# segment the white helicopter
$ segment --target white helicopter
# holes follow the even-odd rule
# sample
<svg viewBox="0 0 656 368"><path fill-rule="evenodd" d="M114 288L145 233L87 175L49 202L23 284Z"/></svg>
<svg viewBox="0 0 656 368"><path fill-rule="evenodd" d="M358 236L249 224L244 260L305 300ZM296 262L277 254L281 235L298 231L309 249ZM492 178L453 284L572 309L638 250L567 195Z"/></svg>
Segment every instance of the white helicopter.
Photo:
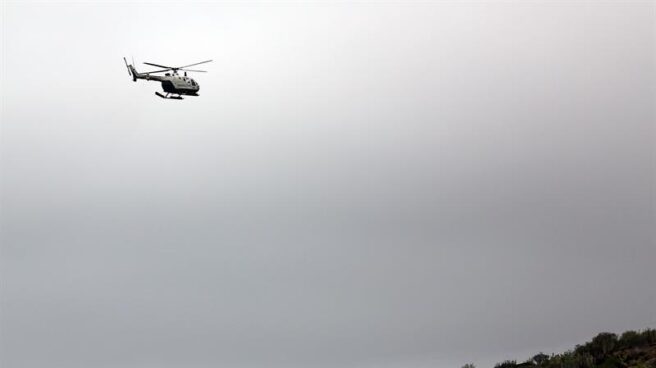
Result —
<svg viewBox="0 0 656 368"><path fill-rule="evenodd" d="M144 62L144 64L159 67L164 69L140 73L136 69L132 64L128 64L124 56L124 61L128 70L129 75L133 77L134 83L138 79L142 79L156 81L160 81L165 95L158 92L154 92L158 96L167 99L175 99L182 100L182 95L191 96L198 96L199 84L193 79L187 76L187 72L207 72L202 70L194 70L185 68L205 63L211 62L213 60L208 60L196 63L178 67L172 67L151 63ZM157 73L167 72L172 70L172 73L165 73L165 76L151 75ZM178 75L178 70L184 71L184 76Z"/></svg>

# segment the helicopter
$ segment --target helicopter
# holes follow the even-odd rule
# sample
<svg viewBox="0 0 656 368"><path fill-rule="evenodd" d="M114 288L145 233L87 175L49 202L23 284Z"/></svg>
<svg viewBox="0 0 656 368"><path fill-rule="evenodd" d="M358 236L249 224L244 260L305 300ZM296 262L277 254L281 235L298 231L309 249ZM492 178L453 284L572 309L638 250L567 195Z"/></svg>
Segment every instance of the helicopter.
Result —
<svg viewBox="0 0 656 368"><path fill-rule="evenodd" d="M159 67L164 69L140 73L136 69L133 65L128 63L125 57L123 58L129 74L135 83L139 79L157 81L161 82L164 94L155 91L156 95L165 99L172 99L183 100L182 95L189 96L198 96L199 84L193 79L187 76L187 72L207 72L203 70L194 70L185 68L210 62L213 60L208 60L196 63L178 67L171 67L152 63L144 62L147 65ZM154 75L152 74L166 72L164 76ZM180 76L178 73L179 70L184 71L184 75Z"/></svg>

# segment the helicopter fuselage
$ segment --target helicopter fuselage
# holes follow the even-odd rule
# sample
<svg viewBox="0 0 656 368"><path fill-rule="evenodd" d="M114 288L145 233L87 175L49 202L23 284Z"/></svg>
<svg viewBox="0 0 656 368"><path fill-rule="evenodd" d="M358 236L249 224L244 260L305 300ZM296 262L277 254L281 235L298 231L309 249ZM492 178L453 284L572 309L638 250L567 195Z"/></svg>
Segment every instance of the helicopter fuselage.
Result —
<svg viewBox="0 0 656 368"><path fill-rule="evenodd" d="M135 79L142 79L147 80L160 81L164 92L177 94L181 95L198 96L199 84L193 79L189 77L176 74L161 76L137 73L138 74L134 74Z"/></svg>

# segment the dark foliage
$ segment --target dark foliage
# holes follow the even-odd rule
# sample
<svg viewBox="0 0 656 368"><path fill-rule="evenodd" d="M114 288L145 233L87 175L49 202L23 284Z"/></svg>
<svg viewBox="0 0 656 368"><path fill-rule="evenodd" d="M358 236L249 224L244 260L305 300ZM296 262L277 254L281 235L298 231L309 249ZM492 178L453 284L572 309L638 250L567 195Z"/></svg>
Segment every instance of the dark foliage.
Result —
<svg viewBox="0 0 656 368"><path fill-rule="evenodd" d="M495 368L514 368L518 365L517 364L515 360L506 360L506 361L499 363L498 362L495 366Z"/></svg>
<svg viewBox="0 0 656 368"><path fill-rule="evenodd" d="M547 355L541 352L524 362L519 364L514 360L507 360L496 364L493 368L520 368L532 366L542 368L656 368L656 329L647 329L642 331L626 331L619 336L613 333L605 332L599 334L590 341L576 347L572 350L559 354Z"/></svg>

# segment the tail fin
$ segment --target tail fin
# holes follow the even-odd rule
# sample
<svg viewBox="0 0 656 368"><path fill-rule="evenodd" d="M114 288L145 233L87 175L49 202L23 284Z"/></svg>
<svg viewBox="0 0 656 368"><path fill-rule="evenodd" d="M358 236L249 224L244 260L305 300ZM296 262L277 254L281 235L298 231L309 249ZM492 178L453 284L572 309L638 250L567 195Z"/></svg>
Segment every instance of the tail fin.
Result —
<svg viewBox="0 0 656 368"><path fill-rule="evenodd" d="M138 73L134 67L133 65L127 63L127 61L125 57L124 56L124 61L129 75L133 77L133 81L136 82Z"/></svg>

